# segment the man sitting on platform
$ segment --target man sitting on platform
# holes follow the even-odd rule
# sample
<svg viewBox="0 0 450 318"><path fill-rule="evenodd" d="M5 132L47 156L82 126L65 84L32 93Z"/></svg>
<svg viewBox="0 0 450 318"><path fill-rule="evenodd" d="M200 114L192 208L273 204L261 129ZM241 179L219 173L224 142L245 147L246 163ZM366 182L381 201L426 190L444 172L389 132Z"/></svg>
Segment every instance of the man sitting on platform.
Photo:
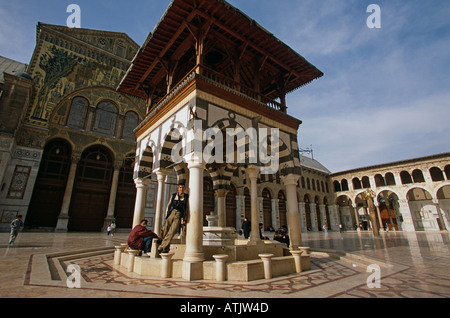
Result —
<svg viewBox="0 0 450 318"><path fill-rule="evenodd" d="M147 224L147 220L142 220L139 225L135 226L130 233L127 241L129 248L133 249L142 250L146 255L151 251L152 239L155 238L159 238L157 234L146 228Z"/></svg>

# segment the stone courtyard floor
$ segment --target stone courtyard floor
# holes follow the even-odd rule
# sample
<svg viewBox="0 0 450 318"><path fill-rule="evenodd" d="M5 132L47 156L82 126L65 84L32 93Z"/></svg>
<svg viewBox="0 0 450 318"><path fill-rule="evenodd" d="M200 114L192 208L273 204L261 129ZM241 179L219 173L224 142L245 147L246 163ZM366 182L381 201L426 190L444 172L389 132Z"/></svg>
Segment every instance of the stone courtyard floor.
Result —
<svg viewBox="0 0 450 318"><path fill-rule="evenodd" d="M20 233L14 246L8 246L9 233L0 233L0 298L7 298L187 298L191 299L214 298L230 299L239 298L254 299L297 298L450 298L450 236L449 232L425 233L396 232L382 233L378 239L369 232L350 231L343 233L302 233L303 246L311 247L311 270L297 274L265 280L259 280L246 283L229 281L219 282L202 280L189 282L181 279L166 279L143 277L121 271L113 263L114 246L126 242L127 233L117 233L109 239L105 233L48 233L26 232ZM81 288L69 288L67 268L71 264L78 265L81 270ZM379 271L371 270L375 264ZM373 279L378 273L380 280Z"/></svg>

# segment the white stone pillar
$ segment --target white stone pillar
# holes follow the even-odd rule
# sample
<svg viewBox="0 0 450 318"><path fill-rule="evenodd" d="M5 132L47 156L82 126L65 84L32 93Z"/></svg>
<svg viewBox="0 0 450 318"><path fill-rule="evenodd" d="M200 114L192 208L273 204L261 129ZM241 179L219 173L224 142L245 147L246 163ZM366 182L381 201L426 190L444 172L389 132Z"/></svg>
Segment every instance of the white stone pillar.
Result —
<svg viewBox="0 0 450 318"><path fill-rule="evenodd" d="M217 209L218 217L218 226L221 227L226 227L226 197L229 190L223 189L217 189L215 191L217 195L217 199L218 211Z"/></svg>
<svg viewBox="0 0 450 318"><path fill-rule="evenodd" d="M204 259L203 246L203 177L204 165L193 153L186 155L189 172L189 209L186 227L186 247L183 262L182 277L189 281L194 280L203 279L203 263Z"/></svg>
<svg viewBox="0 0 450 318"><path fill-rule="evenodd" d="M276 199L271 199L272 211L272 223L273 227L275 230L279 228L281 226L280 221L279 203L279 199L275 198Z"/></svg>
<svg viewBox="0 0 450 318"><path fill-rule="evenodd" d="M303 202L299 202L299 208L301 224L301 231L307 232L306 212L305 207L305 203Z"/></svg>
<svg viewBox="0 0 450 318"><path fill-rule="evenodd" d="M170 278L172 275L172 258L174 254L175 253L161 253L160 255L162 259L161 266L161 278Z"/></svg>
<svg viewBox="0 0 450 318"><path fill-rule="evenodd" d="M379 231L382 231L384 229L384 225L382 221L381 214L381 212L379 208L379 204L378 200L375 199L374 202L375 213L376 213L380 227L379 225ZM388 205L387 208L388 209L389 209Z"/></svg>
<svg viewBox="0 0 450 318"><path fill-rule="evenodd" d="M240 230L239 229L241 228L245 213L245 196L241 195L236 195L236 229Z"/></svg>
<svg viewBox="0 0 450 318"><path fill-rule="evenodd" d="M357 231L361 231L360 225L359 218L358 208L356 203L353 203L352 206L354 211L355 219L357 227Z"/></svg>
<svg viewBox="0 0 450 318"><path fill-rule="evenodd" d="M258 256L262 259L264 268L264 273L265 279L271 279L272 277L272 264L271 260L273 256L274 258L274 254L270 254L268 253L266 254L259 254Z"/></svg>
<svg viewBox="0 0 450 318"><path fill-rule="evenodd" d="M224 254L216 254L218 255L213 255L214 260L215 258L216 264L216 281L225 281L226 279L227 270L226 269L226 263L229 256L230 255Z"/></svg>
<svg viewBox="0 0 450 318"><path fill-rule="evenodd" d="M66 232L68 229L69 216L68 214L70 206L73 189L76 173L78 162L80 161L80 157L71 157L71 164L70 168L67 182L62 205L55 230L59 232Z"/></svg>
<svg viewBox="0 0 450 318"><path fill-rule="evenodd" d="M117 195L118 184L120 171L120 166L118 165L114 165L114 169L112 181L111 185L109 201L107 215L105 218L104 223L104 230L106 230L109 224L115 220L114 216L116 199Z"/></svg>
<svg viewBox="0 0 450 318"><path fill-rule="evenodd" d="M157 177L158 188L157 189L157 200L156 204L155 215L154 232L159 236L161 236L161 228L163 216L164 199L165 191L165 181L169 172L168 170L164 169L160 169L156 171L155 172L155 173Z"/></svg>
<svg viewBox="0 0 450 318"><path fill-rule="evenodd" d="M289 231L290 243L290 250L298 249L302 242L301 235L300 220L298 206L296 187L299 176L294 174L290 174L281 178L285 186L286 190L286 197L288 208Z"/></svg>
<svg viewBox="0 0 450 318"><path fill-rule="evenodd" d="M145 215L146 197L148 187L151 181L150 178L135 178L134 181L137 189L136 193L136 197L134 213L133 220L132 228L139 224L142 219L144 219Z"/></svg>
<svg viewBox="0 0 450 318"><path fill-rule="evenodd" d="M314 203L309 203L310 209L311 227L311 231L318 231L318 223L316 213L316 204Z"/></svg>
<svg viewBox="0 0 450 318"><path fill-rule="evenodd" d="M261 241L259 233L258 196L257 185L257 179L260 169L254 166L251 166L245 170L250 180L251 207L251 231L249 241L257 242Z"/></svg>

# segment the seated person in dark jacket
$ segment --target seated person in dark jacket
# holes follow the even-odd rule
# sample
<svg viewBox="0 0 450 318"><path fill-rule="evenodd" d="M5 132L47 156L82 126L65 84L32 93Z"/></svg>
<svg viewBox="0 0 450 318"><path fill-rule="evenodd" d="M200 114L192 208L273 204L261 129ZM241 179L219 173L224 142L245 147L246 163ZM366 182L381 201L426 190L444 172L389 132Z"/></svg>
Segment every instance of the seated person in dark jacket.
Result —
<svg viewBox="0 0 450 318"><path fill-rule="evenodd" d="M147 224L147 220L142 220L139 225L135 226L130 233L127 241L129 248L133 249L142 250L146 253L150 253L153 238L158 238L157 234L146 228Z"/></svg>
<svg viewBox="0 0 450 318"><path fill-rule="evenodd" d="M276 229L274 236L274 240L278 241L282 243L286 243L289 248L289 241L290 243L287 226L286 225L282 225L277 231Z"/></svg>

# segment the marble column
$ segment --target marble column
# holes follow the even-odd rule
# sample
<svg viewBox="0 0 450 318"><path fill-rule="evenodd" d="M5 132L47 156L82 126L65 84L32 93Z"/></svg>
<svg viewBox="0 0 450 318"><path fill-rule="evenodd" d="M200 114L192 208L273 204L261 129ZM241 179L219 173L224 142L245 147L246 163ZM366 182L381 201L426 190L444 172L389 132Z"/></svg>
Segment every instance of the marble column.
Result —
<svg viewBox="0 0 450 318"><path fill-rule="evenodd" d="M186 156L186 161L188 165L189 173L189 213L186 228L186 247L183 260L182 277L188 281L203 279L203 263L204 259L203 246L203 172L205 168L204 164L192 153Z"/></svg>
<svg viewBox="0 0 450 318"><path fill-rule="evenodd" d="M301 225L301 231L306 232L307 232L306 212L305 207L305 203L303 202L299 202L299 209Z"/></svg>
<svg viewBox="0 0 450 318"><path fill-rule="evenodd" d="M164 217L163 214L164 201L165 189L165 183L167 176L169 173L169 171L165 169L160 169L156 171L155 172L155 173L157 177L158 188L157 189L157 200L156 204L155 215L154 232L159 236L161 235L161 231L162 221Z"/></svg>
<svg viewBox="0 0 450 318"><path fill-rule="evenodd" d="M140 223L141 220L144 219L145 215L146 198L147 194L148 186L150 185L151 179L149 178L135 178L134 181L137 189L136 194L135 208L134 211L133 222L132 226L133 228Z"/></svg>
<svg viewBox="0 0 450 318"><path fill-rule="evenodd" d="M354 211L355 219L357 227L357 231L361 231L359 217L358 208L356 203L353 203L352 206Z"/></svg>
<svg viewBox="0 0 450 318"><path fill-rule="evenodd" d="M290 174L281 178L285 186L286 190L286 197L288 208L289 231L290 243L289 250L294 250L301 246L302 241L301 236L300 220L298 207L297 194L296 189L299 176L294 174Z"/></svg>
<svg viewBox="0 0 450 318"><path fill-rule="evenodd" d="M318 222L316 212L316 204L314 203L309 203L310 209L311 227L311 231L318 231Z"/></svg>
<svg viewBox="0 0 450 318"><path fill-rule="evenodd" d="M70 205L76 173L78 162L80 161L80 157L73 156L71 159L71 164L70 168L67 182L62 205L55 230L59 232L66 232L68 229L69 215L69 211Z"/></svg>
<svg viewBox="0 0 450 318"><path fill-rule="evenodd" d="M251 207L251 219L250 217L251 225L251 231L250 235L249 242L259 242L261 241L259 233L259 223L258 202L257 179L260 169L255 166L251 166L246 169L246 173L250 180Z"/></svg>
<svg viewBox="0 0 450 318"><path fill-rule="evenodd" d="M379 224L379 230L382 231L380 230L384 229L384 225L382 221L380 208L379 207L379 202L377 200L373 200L376 201L373 203L374 205L375 212L377 216Z"/></svg>
<svg viewBox="0 0 450 318"><path fill-rule="evenodd" d="M229 190L225 189L219 189L215 190L217 196L218 214L218 226L221 227L226 227L226 197Z"/></svg>
<svg viewBox="0 0 450 318"><path fill-rule="evenodd" d="M104 223L104 230L106 230L109 224L110 224L115 220L114 216L116 199L117 195L118 184L120 171L120 166L116 164L115 163L112 181L111 185L109 201L107 215L105 218Z"/></svg>

